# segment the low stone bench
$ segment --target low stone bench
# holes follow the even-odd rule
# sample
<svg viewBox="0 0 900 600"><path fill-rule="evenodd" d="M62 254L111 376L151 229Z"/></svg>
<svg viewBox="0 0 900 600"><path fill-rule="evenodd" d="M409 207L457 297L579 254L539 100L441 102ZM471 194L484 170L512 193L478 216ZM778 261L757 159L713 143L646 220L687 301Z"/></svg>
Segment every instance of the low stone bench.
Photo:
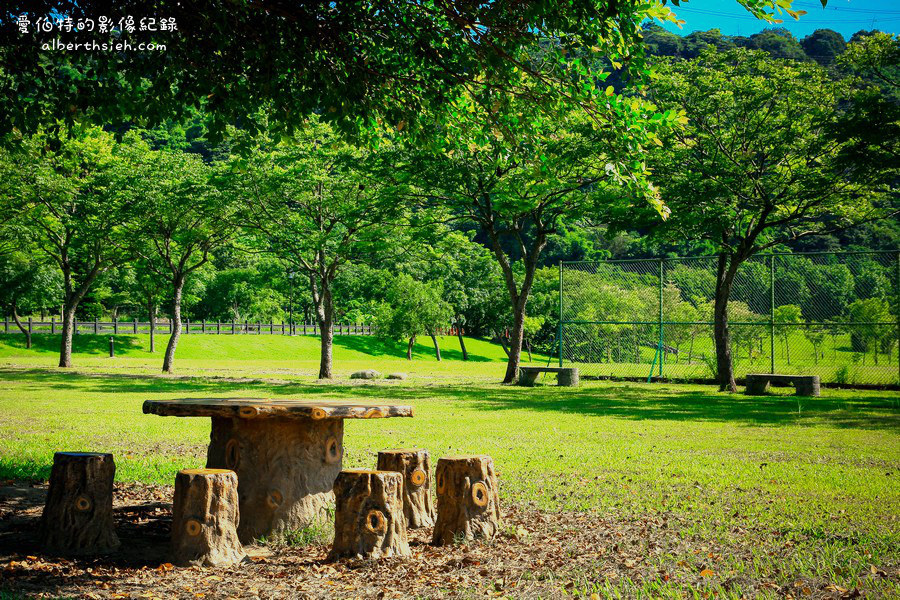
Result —
<svg viewBox="0 0 900 600"><path fill-rule="evenodd" d="M778 386L788 386L792 385L795 388L797 396L820 396L820 380L819 376L811 375L807 376L803 375L759 374L748 374L746 377L746 394L751 395L761 395L765 394L771 384Z"/></svg>
<svg viewBox="0 0 900 600"><path fill-rule="evenodd" d="M518 385L529 386L533 386L537 378L540 373L557 373L558 386L575 387L579 386L579 373L578 368L570 367L520 367Z"/></svg>

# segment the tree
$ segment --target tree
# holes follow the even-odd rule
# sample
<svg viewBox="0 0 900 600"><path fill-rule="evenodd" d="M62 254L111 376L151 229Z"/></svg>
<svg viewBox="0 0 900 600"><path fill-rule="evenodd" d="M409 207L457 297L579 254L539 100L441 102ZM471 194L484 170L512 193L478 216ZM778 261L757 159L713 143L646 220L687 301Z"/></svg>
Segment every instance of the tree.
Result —
<svg viewBox="0 0 900 600"><path fill-rule="evenodd" d="M302 2L211 2L199 5L178 0L158 0L153 12L174 22L175 31L137 32L125 39L165 45L165 51L115 51L122 38L99 27L86 27L101 15L116 20L148 14L144 0L10 0L0 15L0 95L11 100L0 107L0 134L13 130L34 131L37 125L60 118L86 118L105 123L141 120L149 128L204 107L212 117L213 132L223 132L227 124L241 121L253 128L252 115L263 109L285 130L303 123L307 115L317 111L353 130L375 126L377 119L419 130L417 115L440 105L449 108L472 87L490 87L479 75L490 71L500 83L512 88L523 71L538 88L538 104L564 97L588 106L597 96L584 85L583 63L574 50L586 50L638 73L642 72L640 25L647 18L678 21L664 3L585 0L569 3L397 3L379 0L369 3ZM49 49L60 33L35 30L35 20L48 15L66 15L78 29L77 43L96 44L105 51L62 51ZM737 0L757 17L771 19L790 8L791 0ZM542 41L552 50L542 63L526 63L525 50ZM27 35L20 33L16 20L24 15L33 25Z"/></svg>
<svg viewBox="0 0 900 600"><path fill-rule="evenodd" d="M831 29L817 29L811 34L805 37L801 42L803 48L807 57L811 58L823 66L830 66L844 51L846 46L846 42L841 34Z"/></svg>
<svg viewBox="0 0 900 600"><path fill-rule="evenodd" d="M644 25L643 32L644 43L648 53L652 55L669 56L680 56L683 50L684 41L682 37L677 34L667 30L655 23L649 22Z"/></svg>
<svg viewBox="0 0 900 600"><path fill-rule="evenodd" d="M827 328L814 325L806 325L803 330L804 337L813 345L814 353L814 364L817 365L820 355L820 348L824 342L827 331ZM822 356L824 359L824 352Z"/></svg>
<svg viewBox="0 0 900 600"><path fill-rule="evenodd" d="M846 50L837 60L840 68L861 80L861 85L849 100L847 109L840 113L840 118L830 128L828 134L842 143L841 153L843 161L854 164L855 172L867 177L870 172L880 172L900 169L900 37L878 32L873 32L864 36L854 35Z"/></svg>
<svg viewBox="0 0 900 600"><path fill-rule="evenodd" d="M412 361L412 352L417 335L428 334L433 342L437 361L441 360L440 350L436 335L438 328L445 326L453 316L451 307L443 298L443 291L439 282L426 283L417 281L407 274L401 274L396 277L388 294L388 301L382 304L376 313L375 324L376 330L380 336L396 340L408 339L407 359Z"/></svg>
<svg viewBox="0 0 900 600"><path fill-rule="evenodd" d="M329 126L312 117L306 126L288 141L258 140L259 146L246 158L236 155L231 162L230 178L232 187L244 202L243 219L257 236L261 249L279 257L307 278L321 337L319 379L332 378L332 356L334 313L333 283L341 267L350 261L362 259L383 250L390 241L390 231L399 225L402 209L381 178L372 178L364 167L371 156L370 152L347 143Z"/></svg>
<svg viewBox="0 0 900 600"><path fill-rule="evenodd" d="M673 217L655 231L663 237L695 240L714 247L717 255L714 322L718 380L721 388L735 390L728 319L728 304L739 268L751 257L777 245L815 235L826 234L898 213L896 203L885 192L887 182L895 175L890 171L866 171L841 162L841 153L846 143L825 133L838 120L842 102L850 93L847 81L833 81L818 64L773 61L760 52L740 49L723 53L707 50L698 60L669 63L653 87L652 95L660 106L683 106L685 127L674 131L651 163Z"/></svg>
<svg viewBox="0 0 900 600"><path fill-rule="evenodd" d="M149 332L150 352L155 353L155 344L156 322L158 309L163 299L167 287L165 278L160 276L157 268L152 268L148 259L139 259L131 262L132 274L128 284L134 296L139 299L143 307L147 311L150 328ZM148 248L144 255L150 255Z"/></svg>
<svg viewBox="0 0 900 600"><path fill-rule="evenodd" d="M795 60L796 61L803 61L807 60L807 56L803 48L790 31L784 28L770 28L749 37L754 45L754 47L767 53L774 58Z"/></svg>
<svg viewBox="0 0 900 600"><path fill-rule="evenodd" d="M188 277L208 262L213 251L228 242L234 234L231 219L234 205L230 196L221 192L211 184L212 170L199 155L168 148L153 151L136 131L127 136L128 151L134 165L132 184L138 192L138 198L133 205L135 226L134 233L146 241L146 245L138 246L138 250L149 250L143 257L146 266L168 282L170 287L172 307L172 331L165 351L162 371L168 373L173 372L175 354L182 330L182 304L185 287Z"/></svg>
<svg viewBox="0 0 900 600"><path fill-rule="evenodd" d="M784 348L787 364L790 365L790 339L794 332L802 321L802 312L800 306L789 304L776 307L773 317L779 335L782 339L784 343Z"/></svg>
<svg viewBox="0 0 900 600"><path fill-rule="evenodd" d="M627 147L651 143L656 131L668 125L668 116L653 113L653 107L636 100L621 104L610 88L608 111L617 113L622 129L596 129L595 124L578 113L547 114L542 117L540 137L520 141L510 140L497 130L492 138L476 127L463 127L453 132L454 146L450 151L438 154L416 149L397 159L407 180L416 183L409 198L437 211L446 211L446 219L462 221L476 227L499 265L512 309L509 357L504 383L517 381L527 307L542 253L550 236L558 232L565 222L576 222L597 214L614 202L621 186L628 186L662 211L654 190L645 179L626 176L615 167ZM522 100L498 97L496 101L518 103ZM643 172L636 164L631 169Z"/></svg>
<svg viewBox="0 0 900 600"><path fill-rule="evenodd" d="M58 274L46 265L39 261L37 256L24 251L14 251L0 255L0 308L6 313L12 315L16 325L25 337L26 348L32 348L31 330L25 327L20 318L20 310L29 311L46 306L45 299L54 296L58 297L61 287Z"/></svg>
<svg viewBox="0 0 900 600"><path fill-rule="evenodd" d="M852 350L864 353L872 348L875 365L878 365L878 356L881 349L882 340L888 337L893 337L893 320L888 304L881 298L868 298L854 301L847 308L847 319L850 323Z"/></svg>
<svg viewBox="0 0 900 600"><path fill-rule="evenodd" d="M124 262L130 255L129 240L125 230L131 191L124 183L128 164L118 153L113 136L97 128L78 126L66 134L55 135L44 131L22 139L18 149L3 151L0 162L8 162L15 177L14 184L3 188L2 207L18 216L21 231L32 244L60 269L63 279L63 305L60 367L71 367L72 336L76 311L82 300L102 273Z"/></svg>

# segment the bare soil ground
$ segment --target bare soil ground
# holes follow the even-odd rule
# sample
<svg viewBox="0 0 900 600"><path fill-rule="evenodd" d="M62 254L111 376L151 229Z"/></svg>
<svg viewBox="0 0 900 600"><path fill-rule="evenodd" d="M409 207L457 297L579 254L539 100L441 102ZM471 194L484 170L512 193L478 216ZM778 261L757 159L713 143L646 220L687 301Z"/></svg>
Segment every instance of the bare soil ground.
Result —
<svg viewBox="0 0 900 600"><path fill-rule="evenodd" d="M227 569L177 568L168 563L171 488L117 483L115 512L122 549L113 556L87 559L65 559L41 555L35 537L46 490L44 485L5 481L0 487L0 597L77 598L467 598L506 597L519 598L598 597L607 581L621 589L622 583L633 582L633 589L682 590L696 590L703 596L771 596L789 598L841 598L861 596L860 590L846 590L820 580L797 580L785 586L754 577L715 577L727 555L748 551L739 546L727 548L711 546L678 533L681 528L673 515L636 520L591 513L544 513L528 507L505 507L503 534L492 542L433 548L429 529L411 532L412 557L403 559L326 562L327 543L292 546L252 546L246 563ZM688 568L675 558L687 554L700 558ZM900 574L881 571L870 576L897 578Z"/></svg>

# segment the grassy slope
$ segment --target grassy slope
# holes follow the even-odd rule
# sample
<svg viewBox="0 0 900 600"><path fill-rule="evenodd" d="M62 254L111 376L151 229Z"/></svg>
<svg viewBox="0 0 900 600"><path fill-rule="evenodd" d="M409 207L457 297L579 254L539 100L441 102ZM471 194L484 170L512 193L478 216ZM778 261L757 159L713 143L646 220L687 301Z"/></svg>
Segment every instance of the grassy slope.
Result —
<svg viewBox="0 0 900 600"><path fill-rule="evenodd" d="M82 373L39 368L54 359L53 352L0 350L6 368L0 370L0 477L46 477L54 449L108 450L116 453L119 479L170 483L176 469L204 463L209 420L165 418L140 414L143 399L188 396L357 397L415 404L416 418L348 422L345 440L348 466L372 465L378 448L417 445L430 449L435 457L452 452L484 452L493 455L501 473L503 503L533 503L547 510L599 510L624 516L664 514L686 542L683 552L661 558L669 569L697 572L702 547L745 548L745 553L723 553L716 578L763 577L785 585L800 577L823 577L847 587L862 585L890 597L900 594L895 579L868 578L870 563L893 571L900 567L900 485L900 411L897 394L827 390L817 401L778 397L751 398L719 394L703 386L653 386L588 382L579 389L548 387L525 389L495 385L503 371L502 350L473 340L469 349L485 360L435 362L427 344L417 349L422 358L411 363L392 357L399 347L366 352L350 337L336 350L336 367L342 379L333 385L313 382L315 339L260 338L251 351L242 338L187 337L179 363L187 372L230 376L182 378L134 377L133 373L158 370L159 356L150 359L137 346L112 361L81 346L75 360ZM348 386L344 375L358 364L386 371L401 367L413 375L408 382ZM233 375L268 378L274 370L278 381L236 379ZM628 586L648 583L618 582L624 594L633 595Z"/></svg>
<svg viewBox="0 0 900 600"><path fill-rule="evenodd" d="M317 375L319 362L319 338L312 336L190 334L182 337L176 353L176 369L185 374L269 376L288 377L308 377ZM337 336L334 340L334 363L336 376L344 376L356 370L374 368L383 372L398 371L410 373L414 377L473 375L494 379L502 378L506 355L499 345L477 339L467 338L466 345L470 358L465 369L460 369L461 353L456 336L438 336L443 361L437 363L430 338L420 337L414 347L414 361L406 361L406 343L387 342L371 336ZM108 335L88 335L76 335L73 342L73 362L76 369L91 371L126 371L138 373L153 373L161 370L162 356L168 336L156 336L156 354L149 353L149 336L144 334L115 336L116 358L108 358ZM0 365L19 366L54 366L58 363L59 335L35 334L32 350L25 350L23 335L0 335ZM546 363L546 357L535 355L534 361Z"/></svg>

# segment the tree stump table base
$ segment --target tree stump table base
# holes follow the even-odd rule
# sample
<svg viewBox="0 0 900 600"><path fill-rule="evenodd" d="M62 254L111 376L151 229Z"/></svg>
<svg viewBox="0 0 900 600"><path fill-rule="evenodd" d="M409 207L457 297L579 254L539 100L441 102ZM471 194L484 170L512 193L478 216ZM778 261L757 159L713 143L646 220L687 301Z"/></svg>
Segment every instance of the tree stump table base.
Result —
<svg viewBox="0 0 900 600"><path fill-rule="evenodd" d="M408 544L406 522L403 510L403 474L395 472L364 470L345 470L338 475L334 488L336 500L335 523L335 535L329 559L350 558L370 559L395 556L409 556L411 552Z"/></svg>
<svg viewBox="0 0 900 600"><path fill-rule="evenodd" d="M221 469L186 469L176 475L173 508L172 537L173 562L180 566L209 566L216 567L229 566L243 561L246 555L238 538L238 477L233 471Z"/></svg>
<svg viewBox="0 0 900 600"><path fill-rule="evenodd" d="M104 554L115 551L120 545L114 526L112 507L115 466L112 454L100 453L58 452L54 456L46 502L41 519L39 531L41 545L47 553L66 555L81 555Z"/></svg>
<svg viewBox="0 0 900 600"><path fill-rule="evenodd" d="M251 543L257 538L307 526L312 522L327 519L326 507L333 501L333 484L341 469L343 450L343 420L329 419L303 421L277 418L257 419L236 419L213 417L207 464L207 468L223 468L235 471L240 483L237 489L240 503L240 522L238 533L242 543Z"/></svg>
<svg viewBox="0 0 900 600"><path fill-rule="evenodd" d="M432 541L436 546L477 539L492 539L499 530L500 522L498 487L493 461L490 456L478 455L464 455L440 458L437 464L436 473L437 505L437 516Z"/></svg>
<svg viewBox="0 0 900 600"><path fill-rule="evenodd" d="M413 529L434 526L434 507L432 502L431 493L430 459L428 451L423 449L393 449L378 452L377 469L381 471L392 471L401 473L404 479L403 484L403 506L408 528Z"/></svg>

